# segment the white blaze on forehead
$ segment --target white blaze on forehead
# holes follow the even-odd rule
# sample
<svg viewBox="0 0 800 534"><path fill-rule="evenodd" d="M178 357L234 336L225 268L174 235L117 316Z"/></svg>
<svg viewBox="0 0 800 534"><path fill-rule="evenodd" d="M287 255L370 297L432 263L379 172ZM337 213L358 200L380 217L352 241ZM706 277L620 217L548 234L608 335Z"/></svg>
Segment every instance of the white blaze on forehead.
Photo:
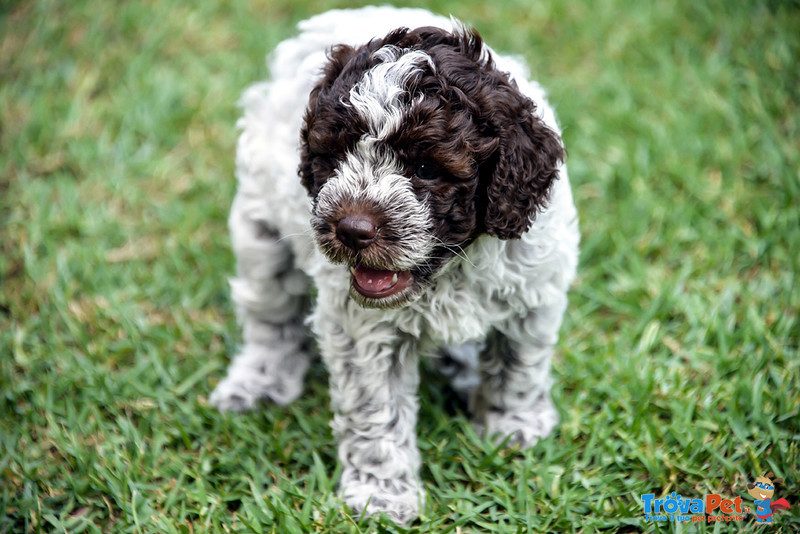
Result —
<svg viewBox="0 0 800 534"><path fill-rule="evenodd" d="M401 99L407 92L407 85L412 76L422 71L422 67L427 64L434 69L431 57L424 51L404 49L391 45L387 45L373 53L372 57L382 62L366 72L362 78L350 91L350 103L366 121L370 130L369 135L377 139L384 138L399 128L406 108Z"/></svg>

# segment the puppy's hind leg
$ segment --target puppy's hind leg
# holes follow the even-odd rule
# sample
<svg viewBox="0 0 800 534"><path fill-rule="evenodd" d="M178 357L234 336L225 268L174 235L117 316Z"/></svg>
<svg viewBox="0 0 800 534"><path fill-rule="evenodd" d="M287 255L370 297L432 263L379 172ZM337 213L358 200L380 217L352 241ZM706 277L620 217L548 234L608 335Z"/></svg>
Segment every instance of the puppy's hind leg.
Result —
<svg viewBox="0 0 800 534"><path fill-rule="evenodd" d="M238 196L231 211L230 224L233 246L237 259L237 277L230 281L232 296L243 332L244 343L240 353L234 358L228 369L227 377L218 384L209 401L220 410L245 411L254 407L258 401L269 401L284 405L292 401L301 393L310 358L305 349L307 334L302 321L307 299L309 282L305 274L295 268L290 247L265 221L254 217L244 209L245 202Z"/></svg>
<svg viewBox="0 0 800 534"><path fill-rule="evenodd" d="M473 392L480 384L480 374L479 359L481 352L485 350L485 344L472 342L457 346L445 345L437 356L432 361L434 368L443 376L448 379L453 390L464 403L468 402Z"/></svg>

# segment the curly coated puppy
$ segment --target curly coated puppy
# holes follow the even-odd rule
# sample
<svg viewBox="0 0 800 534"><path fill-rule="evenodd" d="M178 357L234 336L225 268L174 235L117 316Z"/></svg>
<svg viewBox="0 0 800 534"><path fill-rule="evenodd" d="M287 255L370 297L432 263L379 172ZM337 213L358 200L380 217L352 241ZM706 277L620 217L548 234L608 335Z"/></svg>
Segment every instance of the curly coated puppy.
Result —
<svg viewBox="0 0 800 534"><path fill-rule="evenodd" d="M238 272L230 287L244 335L244 345L210 399L220 410L247 410L264 400L286 405L300 394L309 362L306 314L329 372L334 432L342 465L340 494L355 511L382 512L401 524L415 519L424 500L415 432L419 357L433 356L467 400L476 425L487 437L506 437L526 448L550 433L559 418L550 398L550 362L577 264L579 235L558 126L541 88L530 80L521 60L494 54L473 29L422 10L369 8L351 11L332 11L300 23L300 35L279 44L271 61L271 81L254 85L244 93L237 158L238 190L229 219ZM310 285L316 286L316 304L309 305Z"/></svg>

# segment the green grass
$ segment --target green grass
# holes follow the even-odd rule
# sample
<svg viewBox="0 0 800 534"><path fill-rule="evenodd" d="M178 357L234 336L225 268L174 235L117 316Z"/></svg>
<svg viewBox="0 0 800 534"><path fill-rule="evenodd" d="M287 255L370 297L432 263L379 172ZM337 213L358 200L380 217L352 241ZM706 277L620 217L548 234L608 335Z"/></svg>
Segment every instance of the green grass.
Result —
<svg viewBox="0 0 800 534"><path fill-rule="evenodd" d="M220 415L205 403L239 340L225 281L234 268L224 221L234 192L233 161L237 96L250 83L266 76L263 56L303 17L340 4L326 0L230 2L63 2L34 0L0 4L0 532L406 532L388 522L355 518L335 497L336 465L324 369L312 369L306 396L288 408L268 407L251 415ZM554 396L563 419L556 433L527 452L499 450L477 438L441 382L423 384L419 436L428 501L422 517L408 532L495 532L694 531L694 525L644 523L639 495L677 492L692 499L713 492L751 502L744 485L768 469L787 480L775 496L788 498L794 509L778 516L770 531L800 531L800 265L800 10L797 2L558 0L496 2L437 0L428 6L473 22L496 49L524 54L559 112L584 236L580 270L554 365ZM699 526L701 532L739 531L741 523Z"/></svg>

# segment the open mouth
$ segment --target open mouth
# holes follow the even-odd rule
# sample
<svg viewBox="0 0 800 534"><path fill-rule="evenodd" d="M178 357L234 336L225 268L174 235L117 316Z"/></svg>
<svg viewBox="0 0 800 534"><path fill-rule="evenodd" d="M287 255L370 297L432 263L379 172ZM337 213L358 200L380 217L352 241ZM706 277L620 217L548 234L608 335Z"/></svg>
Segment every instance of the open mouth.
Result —
<svg viewBox="0 0 800 534"><path fill-rule="evenodd" d="M412 285L413 279L410 271L398 271L374 269L360 265L350 268L353 289L363 296L372 299L383 299L394 296L399 294Z"/></svg>

